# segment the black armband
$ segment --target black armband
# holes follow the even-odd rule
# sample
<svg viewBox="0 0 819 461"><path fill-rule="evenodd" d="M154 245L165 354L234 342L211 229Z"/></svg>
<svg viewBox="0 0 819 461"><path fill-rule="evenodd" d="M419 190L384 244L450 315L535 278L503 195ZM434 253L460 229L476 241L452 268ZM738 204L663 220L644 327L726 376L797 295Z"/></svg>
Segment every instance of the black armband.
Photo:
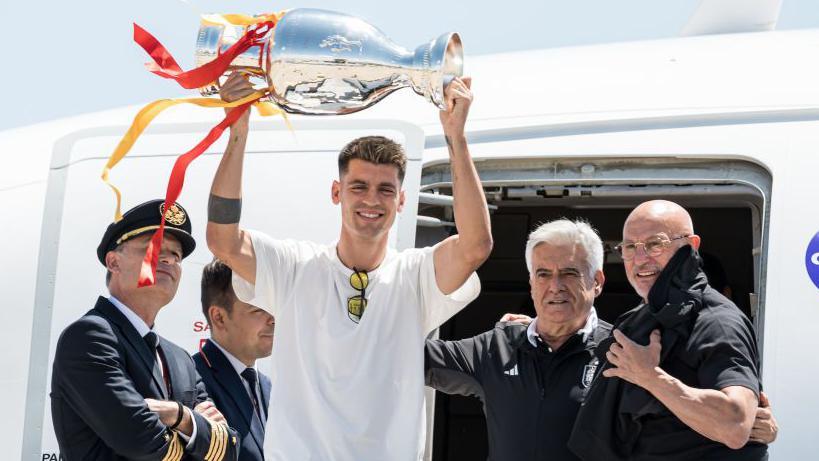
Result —
<svg viewBox="0 0 819 461"><path fill-rule="evenodd" d="M238 224L240 219L242 202L241 198L237 199L230 199L211 194L209 198L208 209L208 221L220 224Z"/></svg>
<svg viewBox="0 0 819 461"><path fill-rule="evenodd" d="M172 426L169 427L169 429L174 430L178 427L181 422L183 418L184 413L183 406L181 402L177 401L178 408L178 412L176 421L174 422Z"/></svg>

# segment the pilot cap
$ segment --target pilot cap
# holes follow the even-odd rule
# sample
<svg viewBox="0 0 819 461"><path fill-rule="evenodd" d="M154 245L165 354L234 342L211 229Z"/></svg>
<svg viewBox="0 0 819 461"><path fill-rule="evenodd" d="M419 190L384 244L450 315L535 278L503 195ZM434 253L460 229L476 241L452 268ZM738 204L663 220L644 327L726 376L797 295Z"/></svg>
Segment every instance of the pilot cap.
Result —
<svg viewBox="0 0 819 461"><path fill-rule="evenodd" d="M138 205L124 213L121 220L109 224L97 249L97 255L100 262L105 266L105 257L108 252L114 249L123 242L148 232L152 232L160 227L161 217L164 210L164 199L156 199ZM182 258L186 257L195 249L196 243L191 234L191 224L186 211L180 204L174 203L165 213L165 232L174 235L182 245Z"/></svg>

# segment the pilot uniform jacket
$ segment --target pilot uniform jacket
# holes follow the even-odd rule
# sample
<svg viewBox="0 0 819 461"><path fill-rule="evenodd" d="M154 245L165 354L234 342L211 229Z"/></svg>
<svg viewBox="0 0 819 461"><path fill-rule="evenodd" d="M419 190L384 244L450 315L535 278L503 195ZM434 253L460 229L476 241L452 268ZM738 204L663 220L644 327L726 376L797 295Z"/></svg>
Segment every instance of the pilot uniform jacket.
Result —
<svg viewBox="0 0 819 461"><path fill-rule="evenodd" d="M241 449L239 455L239 461L259 461L264 460L263 454L265 421L261 421L254 408L253 404L241 377L220 349L211 340L207 340L200 352L193 356L196 367L206 387L208 394L225 417L229 425L238 432ZM261 389L261 400L258 405L266 421L270 395L271 383L268 377L259 372L258 376Z"/></svg>
<svg viewBox="0 0 819 461"><path fill-rule="evenodd" d="M95 307L63 331L57 344L53 366L51 394L52 418L62 458L67 461L82 460L236 460L238 451L236 432L223 423L212 423L197 412L192 411L196 434L188 448L186 440L161 422L157 414L148 409L144 398L177 401L191 409L208 397L191 357L183 349L159 336L159 344L165 359L171 394L167 395L164 379L154 365L158 356L127 318L107 299L100 296Z"/></svg>

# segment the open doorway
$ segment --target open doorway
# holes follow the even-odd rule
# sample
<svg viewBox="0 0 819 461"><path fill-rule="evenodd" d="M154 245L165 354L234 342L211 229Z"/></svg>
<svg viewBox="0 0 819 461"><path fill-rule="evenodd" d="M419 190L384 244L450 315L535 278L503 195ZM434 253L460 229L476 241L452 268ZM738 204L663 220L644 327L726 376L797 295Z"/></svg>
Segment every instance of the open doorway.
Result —
<svg viewBox="0 0 819 461"><path fill-rule="evenodd" d="M481 178L498 178L484 184L489 202L496 207L492 214L492 226L495 245L491 256L479 270L482 288L479 298L441 327L440 338L453 340L471 337L490 329L506 311L535 315L529 292L528 275L524 259L525 243L529 232L540 223L560 218L585 218L599 233L606 248L604 268L606 283L595 304L599 317L610 322L640 302L627 281L619 255L610 249L621 240L622 224L633 207L648 199L669 199L681 204L691 213L696 233L702 237L701 251L710 283L729 297L760 327L762 318L758 302L763 276L758 269L764 256L765 210L770 183L769 174L758 166L745 162L671 160L606 162L596 158L593 162L559 161L566 177L558 178L557 169L533 168L548 173L549 178L535 179L531 159L522 170L510 162L481 163ZM480 400L436 393L432 460L451 461L487 459L486 427ZM426 191L444 195L452 194L440 165L425 171ZM423 204L418 213L446 222L452 220L451 208ZM418 241L427 244L446 235L443 228L418 227ZM594 168L595 178L584 177L583 172Z"/></svg>

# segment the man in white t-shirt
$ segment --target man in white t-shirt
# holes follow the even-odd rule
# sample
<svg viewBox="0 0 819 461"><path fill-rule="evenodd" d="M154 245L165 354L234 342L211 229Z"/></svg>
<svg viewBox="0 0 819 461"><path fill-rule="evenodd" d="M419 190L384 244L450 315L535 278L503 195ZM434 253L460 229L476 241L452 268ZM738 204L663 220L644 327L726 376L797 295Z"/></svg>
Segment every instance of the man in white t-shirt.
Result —
<svg viewBox="0 0 819 461"><path fill-rule="evenodd" d="M264 234L239 228L242 164L248 129L247 114L232 125L229 143L215 176L210 196L207 241L212 252L234 270L234 291L242 301L265 308L277 318L276 346L273 355L271 406L266 430L265 457L274 460L346 460L355 461L420 460L424 450L423 348L426 336L477 296L480 284L474 272L489 255L492 245L488 211L481 184L467 149L464 127L472 97L469 78L455 79L446 89L447 110L439 113L449 150L454 190L454 211L458 233L433 247L396 252L388 247L388 232L404 203L403 180L407 160L400 145L383 137L363 137L350 142L339 155L339 179L332 184L332 201L341 207L342 227L337 243L329 245L272 238ZM222 86L221 97L229 102L248 95L253 88L236 73Z"/></svg>

